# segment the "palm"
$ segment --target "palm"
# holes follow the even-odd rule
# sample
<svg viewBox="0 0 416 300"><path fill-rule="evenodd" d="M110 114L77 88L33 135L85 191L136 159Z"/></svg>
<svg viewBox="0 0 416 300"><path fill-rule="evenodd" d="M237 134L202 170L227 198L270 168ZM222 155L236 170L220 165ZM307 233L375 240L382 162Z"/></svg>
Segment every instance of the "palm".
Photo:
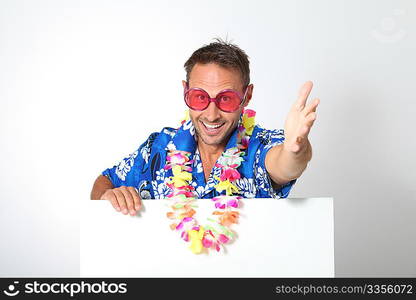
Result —
<svg viewBox="0 0 416 300"><path fill-rule="evenodd" d="M313 124L316 118L316 109L319 103L319 99L315 99L306 106L306 102L313 85L311 81L307 81L300 89L298 98L292 106L288 115L287 116L285 124L285 140L284 147L289 151L295 153L301 152L305 148L308 143L308 135Z"/></svg>

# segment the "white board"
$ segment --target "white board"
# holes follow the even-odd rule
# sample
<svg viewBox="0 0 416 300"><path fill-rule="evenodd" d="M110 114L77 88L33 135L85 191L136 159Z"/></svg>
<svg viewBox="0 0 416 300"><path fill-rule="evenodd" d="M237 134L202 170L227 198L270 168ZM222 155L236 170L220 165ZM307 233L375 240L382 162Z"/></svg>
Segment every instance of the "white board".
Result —
<svg viewBox="0 0 416 300"><path fill-rule="evenodd" d="M108 201L90 200L83 202L81 214L80 239L80 277L334 277L334 241L333 198L294 198L292 199L243 199L239 224L234 224L232 228L237 232L238 237L233 243L226 246L226 251L219 253L212 251L208 254L194 254L188 249L189 244L180 239L179 235L169 228L170 221L166 217L169 200L143 200L143 212L135 216L124 215L114 210ZM206 199L198 200L197 219L203 221L212 211L212 202Z"/></svg>

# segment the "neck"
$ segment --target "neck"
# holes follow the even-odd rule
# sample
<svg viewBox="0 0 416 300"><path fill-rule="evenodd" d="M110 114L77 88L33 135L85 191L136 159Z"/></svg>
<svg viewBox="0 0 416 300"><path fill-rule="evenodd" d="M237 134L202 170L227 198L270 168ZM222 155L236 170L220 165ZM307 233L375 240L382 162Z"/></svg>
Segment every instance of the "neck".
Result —
<svg viewBox="0 0 416 300"><path fill-rule="evenodd" d="M220 155L221 155L225 148L225 145L208 145L203 142L199 139L198 146L198 147L201 157L210 161L216 161Z"/></svg>
<svg viewBox="0 0 416 300"><path fill-rule="evenodd" d="M208 181L210 174L215 163L222 154L226 146L222 145L209 145L205 144L202 140L199 139L198 146L199 151L204 173L205 181Z"/></svg>

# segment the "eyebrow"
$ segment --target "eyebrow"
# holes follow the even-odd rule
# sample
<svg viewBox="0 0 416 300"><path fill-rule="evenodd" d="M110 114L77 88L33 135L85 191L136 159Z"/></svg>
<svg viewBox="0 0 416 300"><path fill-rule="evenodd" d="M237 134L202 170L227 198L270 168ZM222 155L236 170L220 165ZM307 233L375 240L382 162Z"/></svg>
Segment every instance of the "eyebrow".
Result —
<svg viewBox="0 0 416 300"><path fill-rule="evenodd" d="M231 87L226 87L226 85L220 85L218 86L222 87L217 93L217 94L222 91L225 90L232 90L238 92L240 94L242 93L239 90L239 88L237 88L233 85L231 83ZM193 88L198 88L202 89L207 92L209 91L206 90L207 88L200 87L199 85L196 85L192 87ZM187 81L187 88L192 88L190 86L189 81ZM204 85L206 84L202 81L198 83L202 83ZM210 89L212 88L212 87L208 85L209 90ZM209 94L211 93L207 93Z"/></svg>

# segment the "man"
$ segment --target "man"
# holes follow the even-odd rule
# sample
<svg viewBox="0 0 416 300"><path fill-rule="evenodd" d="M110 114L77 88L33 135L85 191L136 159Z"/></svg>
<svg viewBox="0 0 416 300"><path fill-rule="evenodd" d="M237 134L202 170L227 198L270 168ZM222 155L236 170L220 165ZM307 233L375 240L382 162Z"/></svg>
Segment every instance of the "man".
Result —
<svg viewBox="0 0 416 300"><path fill-rule="evenodd" d="M91 199L109 200L115 209L125 214L135 215L141 207L141 199L164 199L171 191L167 183L171 176L165 168L167 152L170 145L175 144L176 149L190 151L192 162L192 185L198 198L212 198L220 194L214 189L221 171L215 163L225 150L236 146L237 128L241 121L242 112L252 98L254 85L250 83L249 61L247 54L236 45L218 40L195 51L185 64L186 79L183 83L185 101L189 108L189 120L183 122L179 129L165 127L160 133L152 133L139 149L113 167L105 170L95 181L91 194ZM316 110L320 99L315 99L307 105L307 99L312 87L312 82L308 81L301 87L298 98L291 108L285 123L284 130L268 130L256 125L250 137L244 160L238 169L241 177L235 182L241 196L247 198L260 197L286 198L293 185L305 169L312 156L312 151L308 136L316 117Z"/></svg>

